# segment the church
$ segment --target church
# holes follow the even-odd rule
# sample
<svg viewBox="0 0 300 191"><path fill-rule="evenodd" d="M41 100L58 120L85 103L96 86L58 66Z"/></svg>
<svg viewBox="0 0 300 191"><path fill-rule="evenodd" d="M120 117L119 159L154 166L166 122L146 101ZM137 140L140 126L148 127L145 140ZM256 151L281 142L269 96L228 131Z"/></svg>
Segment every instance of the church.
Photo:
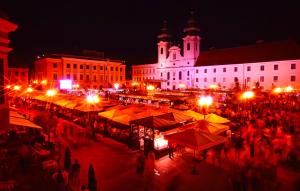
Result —
<svg viewBox="0 0 300 191"><path fill-rule="evenodd" d="M191 14L183 31L184 35L181 46L175 45L171 43L171 37L165 20L158 36L157 51L157 63L153 63L137 65L132 66L132 82L137 83L156 81L161 82L161 89L167 89L172 90L190 88L196 88L205 89L213 86L217 86L224 90L232 89L237 81L245 87L251 87L258 83L265 90L270 90L273 86L282 87L291 86L298 89L300 88L300 46L295 42L290 40L274 42L258 42L255 44L239 47L220 49L214 49L201 52L200 49L201 44L200 29L192 11Z"/></svg>

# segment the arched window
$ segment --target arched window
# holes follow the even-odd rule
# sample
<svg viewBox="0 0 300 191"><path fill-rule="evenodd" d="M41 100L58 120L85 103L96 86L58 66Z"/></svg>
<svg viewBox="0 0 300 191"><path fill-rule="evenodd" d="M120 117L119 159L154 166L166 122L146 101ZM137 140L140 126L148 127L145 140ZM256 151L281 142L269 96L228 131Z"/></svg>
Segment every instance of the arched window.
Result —
<svg viewBox="0 0 300 191"><path fill-rule="evenodd" d="M182 73L183 72L179 71L179 80L182 80Z"/></svg>
<svg viewBox="0 0 300 191"><path fill-rule="evenodd" d="M170 77L170 72L168 72L167 74L167 78L169 81Z"/></svg>

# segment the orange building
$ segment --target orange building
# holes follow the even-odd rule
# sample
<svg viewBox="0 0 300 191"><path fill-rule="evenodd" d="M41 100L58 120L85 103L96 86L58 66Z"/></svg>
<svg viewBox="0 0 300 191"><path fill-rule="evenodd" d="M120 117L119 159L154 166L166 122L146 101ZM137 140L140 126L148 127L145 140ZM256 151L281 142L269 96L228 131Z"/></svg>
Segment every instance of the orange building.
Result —
<svg viewBox="0 0 300 191"><path fill-rule="evenodd" d="M123 61L100 58L94 57L89 57L69 55L57 54L53 54L51 55L47 55L35 61L35 80L41 81L43 80L47 80L49 86L54 87L58 87L59 83L59 80L69 79L73 81L73 84L79 84L80 87L85 88L89 88L100 89L106 87L112 87L114 83L125 84L125 72L126 66Z"/></svg>
<svg viewBox="0 0 300 191"><path fill-rule="evenodd" d="M8 84L14 84L23 85L27 85L28 83L28 75L29 69L27 68L8 68L8 74L7 76L8 80Z"/></svg>
<svg viewBox="0 0 300 191"><path fill-rule="evenodd" d="M5 96L5 92L4 85L6 84L8 68L8 59L7 57L8 53L13 49L9 47L8 46L8 45L10 41L8 37L9 33L14 31L17 29L17 25L14 25L16 24L10 22L0 14L0 129L3 128L8 127L9 121L9 111L8 104L7 100Z"/></svg>

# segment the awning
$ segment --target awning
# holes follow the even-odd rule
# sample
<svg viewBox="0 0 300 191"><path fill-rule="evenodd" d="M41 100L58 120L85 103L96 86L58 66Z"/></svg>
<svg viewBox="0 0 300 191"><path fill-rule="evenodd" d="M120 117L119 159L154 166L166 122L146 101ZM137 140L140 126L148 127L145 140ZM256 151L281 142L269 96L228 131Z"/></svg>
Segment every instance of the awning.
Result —
<svg viewBox="0 0 300 191"><path fill-rule="evenodd" d="M164 138L171 142L179 144L186 147L201 151L223 143L227 140L226 138L218 135L211 134L206 132L200 131L193 129L189 129L187 130L167 135L164 136Z"/></svg>
<svg viewBox="0 0 300 191"><path fill-rule="evenodd" d="M10 116L9 121L10 125L13 125L26 127L38 129L42 129L43 128L39 126L26 119L21 115L14 111L10 111Z"/></svg>

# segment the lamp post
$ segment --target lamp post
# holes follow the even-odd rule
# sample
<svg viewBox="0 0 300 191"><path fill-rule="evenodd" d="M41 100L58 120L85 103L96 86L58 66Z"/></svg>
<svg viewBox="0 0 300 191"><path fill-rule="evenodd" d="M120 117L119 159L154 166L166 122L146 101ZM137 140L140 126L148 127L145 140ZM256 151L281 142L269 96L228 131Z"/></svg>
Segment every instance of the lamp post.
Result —
<svg viewBox="0 0 300 191"><path fill-rule="evenodd" d="M204 108L204 119L205 121L206 109L207 111L209 107L213 102L213 98L210 96L201 96L198 100L198 105L202 108Z"/></svg>
<svg viewBox="0 0 300 191"><path fill-rule="evenodd" d="M58 92L54 89L50 89L46 91L46 96L48 96L51 100L57 93ZM50 101L49 112L51 108L51 103ZM47 109L47 104L46 107Z"/></svg>
<svg viewBox="0 0 300 191"><path fill-rule="evenodd" d="M92 104L93 112L94 110L94 104L96 104L100 102L100 99L98 95L88 95L86 98L86 100L90 107ZM89 109L88 114L89 126L91 127L93 131L93 136L94 134L93 125L91 123L90 111Z"/></svg>

